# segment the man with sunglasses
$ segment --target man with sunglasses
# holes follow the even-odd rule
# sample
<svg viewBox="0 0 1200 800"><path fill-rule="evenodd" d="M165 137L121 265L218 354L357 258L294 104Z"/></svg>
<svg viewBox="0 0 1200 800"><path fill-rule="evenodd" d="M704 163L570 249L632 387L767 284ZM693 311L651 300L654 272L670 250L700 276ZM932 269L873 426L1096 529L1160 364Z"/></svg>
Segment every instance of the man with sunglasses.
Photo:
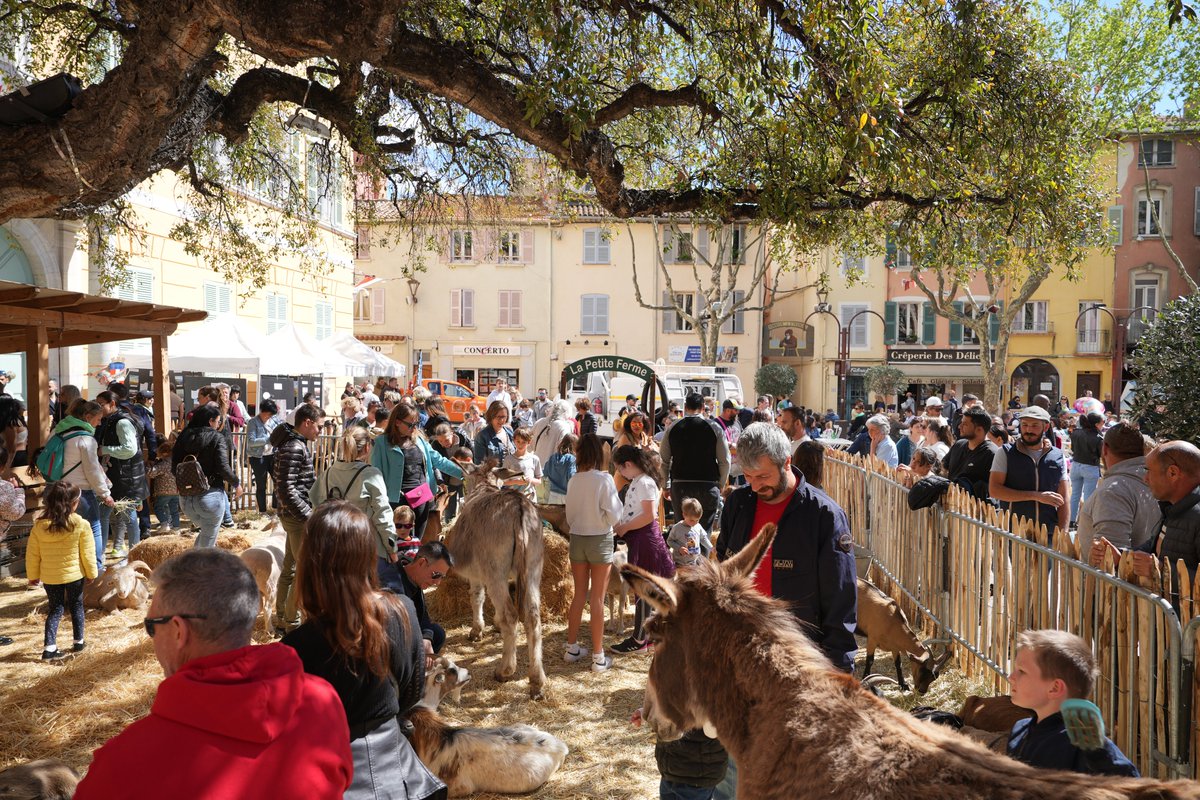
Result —
<svg viewBox="0 0 1200 800"><path fill-rule="evenodd" d="M424 642L427 669L432 668L434 655L440 652L446 640L444 628L431 620L425 602L424 590L439 584L453 565L453 558L448 548L441 541L432 541L421 546L412 560L404 564L400 572L402 586L390 588L400 590L412 600L415 607Z"/></svg>
<svg viewBox="0 0 1200 800"><path fill-rule="evenodd" d="M87 775L73 795L80 800L116 798L255 798L276 797L341 798L351 782L353 769L345 710L333 687L323 679L307 675L295 651L280 643L252 646L251 636L259 610L259 594L253 575L238 557L218 548L191 549L164 562L154 573L155 592L144 624L165 674L148 716L136 722L96 751Z"/></svg>

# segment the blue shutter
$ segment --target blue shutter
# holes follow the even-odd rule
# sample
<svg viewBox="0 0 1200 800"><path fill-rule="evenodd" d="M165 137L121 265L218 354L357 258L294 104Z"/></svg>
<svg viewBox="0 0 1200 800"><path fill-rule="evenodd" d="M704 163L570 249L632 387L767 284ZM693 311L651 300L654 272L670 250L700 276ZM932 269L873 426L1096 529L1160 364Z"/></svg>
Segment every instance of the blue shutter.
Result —
<svg viewBox="0 0 1200 800"><path fill-rule="evenodd" d="M927 302L923 304L922 315L923 330L922 331L922 340L923 344L928 345L934 344L936 340L936 326L937 316L932 303Z"/></svg>
<svg viewBox="0 0 1200 800"><path fill-rule="evenodd" d="M898 324L897 303L889 301L885 303L885 322L884 341L885 345L894 345L897 341L897 330Z"/></svg>
<svg viewBox="0 0 1200 800"><path fill-rule="evenodd" d="M963 335L964 329L963 324L951 318L949 332L949 345L961 345L963 340ZM964 313L964 303L961 301L954 301L952 305L955 312L960 314Z"/></svg>

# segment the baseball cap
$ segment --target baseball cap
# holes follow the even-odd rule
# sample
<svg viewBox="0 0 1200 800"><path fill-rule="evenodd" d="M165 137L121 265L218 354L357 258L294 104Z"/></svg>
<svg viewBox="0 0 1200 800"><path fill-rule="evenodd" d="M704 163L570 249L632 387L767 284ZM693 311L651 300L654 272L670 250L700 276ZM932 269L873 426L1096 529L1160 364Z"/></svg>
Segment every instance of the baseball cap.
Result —
<svg viewBox="0 0 1200 800"><path fill-rule="evenodd" d="M941 407L943 404L942 400L936 394L926 399L925 406Z"/></svg>
<svg viewBox="0 0 1200 800"><path fill-rule="evenodd" d="M1028 418L1037 420L1048 423L1052 421L1049 412L1039 406L1029 406L1022 410L1017 416L1017 420Z"/></svg>
<svg viewBox="0 0 1200 800"><path fill-rule="evenodd" d="M154 393L151 389L142 388L137 392L137 397L141 399L154 399Z"/></svg>
<svg viewBox="0 0 1200 800"><path fill-rule="evenodd" d="M722 405L722 410L740 410L740 406L734 401L730 399L726 399Z"/></svg>

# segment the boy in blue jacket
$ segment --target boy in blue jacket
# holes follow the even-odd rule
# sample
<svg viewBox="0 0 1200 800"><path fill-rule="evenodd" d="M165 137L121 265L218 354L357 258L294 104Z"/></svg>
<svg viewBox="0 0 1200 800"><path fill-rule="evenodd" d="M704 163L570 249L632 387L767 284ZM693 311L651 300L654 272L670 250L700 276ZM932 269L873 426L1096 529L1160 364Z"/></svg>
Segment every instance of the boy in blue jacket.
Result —
<svg viewBox="0 0 1200 800"><path fill-rule="evenodd" d="M1034 716L1015 723L1008 744L1008 755L1034 767L1119 776L1140 777L1137 769L1110 739L1104 738L1101 748L1084 750L1072 743L1060 708L1066 699L1085 699L1091 694L1097 672L1091 650L1082 638L1066 632L1053 630L1024 631L1017 637L1017 650L1012 671L1009 677L1012 704L1034 711Z"/></svg>

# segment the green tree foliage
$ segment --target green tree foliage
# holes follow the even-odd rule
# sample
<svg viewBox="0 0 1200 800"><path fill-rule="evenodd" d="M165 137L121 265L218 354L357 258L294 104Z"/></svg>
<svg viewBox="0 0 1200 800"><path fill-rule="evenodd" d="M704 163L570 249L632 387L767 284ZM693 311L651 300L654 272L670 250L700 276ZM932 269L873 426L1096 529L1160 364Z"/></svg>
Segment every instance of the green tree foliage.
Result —
<svg viewBox="0 0 1200 800"><path fill-rule="evenodd" d="M908 385L910 381L908 375L898 368L885 365L877 365L868 369L864 377L864 384L868 393L881 395L886 399L895 398L900 389Z"/></svg>
<svg viewBox="0 0 1200 800"><path fill-rule="evenodd" d="M1194 294L1175 299L1164 306L1139 340L1129 364L1137 376L1138 385L1133 404L1133 416L1148 420L1156 436L1200 442L1200 417L1194 412L1200 405L1200 361L1195 357L1200 348L1200 297Z"/></svg>
<svg viewBox="0 0 1200 800"><path fill-rule="evenodd" d="M755 392L759 395L770 395L776 398L789 397L794 392L797 382L797 378L794 368L781 363L769 363L759 368L755 373Z"/></svg>
<svg viewBox="0 0 1200 800"><path fill-rule="evenodd" d="M519 164L538 151L564 172L563 193L586 192L618 218L692 213L716 220L768 218L805 253L835 242L879 241L897 220L932 229L986 224L1065 237L1064 216L1079 212L1079 82L1043 45L1042 30L1022 4L973 0L878 2L862 0L669 0L657 3L560 3L543 0L312 0L305 2L203 0L188 4L95 0L56 4L0 0L0 43L32 78L68 68L84 79L86 89L61 121L0 130L0 222L18 216L83 216L121 197L128 189L165 168L186 176L197 216L176 232L199 247L225 249L228 268L269 261L272 245L295 249L312 240L315 197L337 184L321 173L354 167L401 198L405 220L419 220L447 213L440 197L501 193L513 185ZM311 169L311 138L285 158L286 122L300 105L331 128L329 169ZM271 197L270 232L236 212L246 194Z"/></svg>

